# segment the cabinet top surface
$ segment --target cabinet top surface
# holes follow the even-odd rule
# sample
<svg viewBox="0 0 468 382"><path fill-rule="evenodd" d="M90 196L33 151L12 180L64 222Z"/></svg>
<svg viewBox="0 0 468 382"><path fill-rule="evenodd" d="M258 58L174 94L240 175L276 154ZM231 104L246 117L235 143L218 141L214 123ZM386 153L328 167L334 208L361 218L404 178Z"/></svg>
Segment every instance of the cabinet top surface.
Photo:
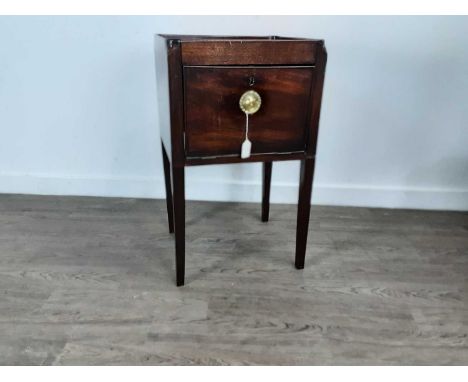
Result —
<svg viewBox="0 0 468 382"><path fill-rule="evenodd" d="M311 42L322 41L317 39L303 38L294 37L272 36L227 36L205 35L188 35L166 34L159 34L157 35L167 40L179 40L182 42L195 42L212 41L223 41L227 40L232 41L242 41L246 40L255 41L255 40L260 41L309 41Z"/></svg>

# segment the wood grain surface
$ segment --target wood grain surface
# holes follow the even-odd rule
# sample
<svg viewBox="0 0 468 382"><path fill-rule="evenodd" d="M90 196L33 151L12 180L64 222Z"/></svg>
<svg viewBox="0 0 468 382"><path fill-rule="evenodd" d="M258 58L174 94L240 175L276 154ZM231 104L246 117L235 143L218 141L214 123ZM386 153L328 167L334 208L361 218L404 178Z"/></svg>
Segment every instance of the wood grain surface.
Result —
<svg viewBox="0 0 468 382"><path fill-rule="evenodd" d="M345 365L468 364L468 213L312 206L305 270L294 269L296 205L271 205L268 224L261 223L261 204L187 202L187 228L186 286L177 289L174 282L174 241L167 228L166 206L164 200L0 195L0 365L245 365L311 365L322 364Z"/></svg>
<svg viewBox="0 0 468 382"><path fill-rule="evenodd" d="M252 143L252 153L278 153L305 151L308 126L307 120L314 67L184 67L185 113L185 148L187 157L197 157L223 155L240 155L240 149L245 137L246 116L239 107L239 100L243 93L252 89L260 94L262 101L259 111L249 117L249 139ZM249 81L255 82L251 87Z"/></svg>
<svg viewBox="0 0 468 382"><path fill-rule="evenodd" d="M315 53L316 45L320 43L315 40L278 40L268 41L267 45L264 40L246 40L235 38L236 39L220 40L192 41L182 42L182 61L183 65L279 65L298 64L302 65L315 63Z"/></svg>

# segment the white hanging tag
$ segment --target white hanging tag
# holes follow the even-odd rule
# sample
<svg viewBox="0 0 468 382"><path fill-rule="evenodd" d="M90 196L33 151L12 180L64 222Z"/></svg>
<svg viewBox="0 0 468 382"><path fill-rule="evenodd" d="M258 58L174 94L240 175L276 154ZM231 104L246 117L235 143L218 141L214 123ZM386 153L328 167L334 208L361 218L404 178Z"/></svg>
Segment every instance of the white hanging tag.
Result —
<svg viewBox="0 0 468 382"><path fill-rule="evenodd" d="M249 158L251 154L251 150L252 144L250 140L248 138L248 127L249 129L248 122L248 115L249 114L245 113L246 117L246 134L245 139L241 147L241 158L244 159Z"/></svg>
<svg viewBox="0 0 468 382"><path fill-rule="evenodd" d="M241 147L241 158L244 159L249 158L251 153L251 148L252 144L250 140L247 138L246 138Z"/></svg>

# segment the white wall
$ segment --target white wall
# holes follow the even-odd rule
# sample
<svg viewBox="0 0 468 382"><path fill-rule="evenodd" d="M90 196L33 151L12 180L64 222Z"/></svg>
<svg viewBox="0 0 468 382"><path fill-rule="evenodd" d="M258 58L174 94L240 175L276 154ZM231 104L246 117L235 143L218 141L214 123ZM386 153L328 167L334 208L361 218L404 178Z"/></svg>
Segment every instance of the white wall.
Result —
<svg viewBox="0 0 468 382"><path fill-rule="evenodd" d="M468 18L458 17L0 17L0 193L61 194L146 197L160 198L164 196L156 101L152 41L154 33L251 34L268 34L325 38L329 54L320 131L313 203L324 204L446 209L468 209ZM260 201L260 164L187 168L187 197L194 199ZM298 163L274 163L272 198L273 202L295 202L297 197Z"/></svg>

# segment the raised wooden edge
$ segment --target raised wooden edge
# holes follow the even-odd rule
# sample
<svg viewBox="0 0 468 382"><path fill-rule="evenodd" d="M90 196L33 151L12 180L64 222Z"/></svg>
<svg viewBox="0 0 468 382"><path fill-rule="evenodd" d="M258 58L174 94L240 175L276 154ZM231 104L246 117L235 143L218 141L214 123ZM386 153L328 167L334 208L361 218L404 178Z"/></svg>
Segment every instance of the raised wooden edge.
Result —
<svg viewBox="0 0 468 382"><path fill-rule="evenodd" d="M228 35L199 35L165 34L157 34L157 36L161 37L167 40L180 40L181 42L198 41L202 41L233 40L257 40L261 41L276 40L289 40L287 41L295 40L317 42L322 40L318 39L313 39L300 37L282 36L273 35L255 36Z"/></svg>
<svg viewBox="0 0 468 382"><path fill-rule="evenodd" d="M310 65L315 64L316 58L315 56L317 41L301 40L227 40L206 40L202 41L198 40L182 42L182 64L185 65Z"/></svg>
<svg viewBox="0 0 468 382"><path fill-rule="evenodd" d="M294 160L311 159L315 156L310 156L303 152L294 152L292 153L278 153L256 154L251 155L250 157L245 159L241 159L239 155L226 156L206 157L190 157L186 158L185 165L188 166L200 165L221 164L246 163L259 162L266 162L283 161Z"/></svg>

